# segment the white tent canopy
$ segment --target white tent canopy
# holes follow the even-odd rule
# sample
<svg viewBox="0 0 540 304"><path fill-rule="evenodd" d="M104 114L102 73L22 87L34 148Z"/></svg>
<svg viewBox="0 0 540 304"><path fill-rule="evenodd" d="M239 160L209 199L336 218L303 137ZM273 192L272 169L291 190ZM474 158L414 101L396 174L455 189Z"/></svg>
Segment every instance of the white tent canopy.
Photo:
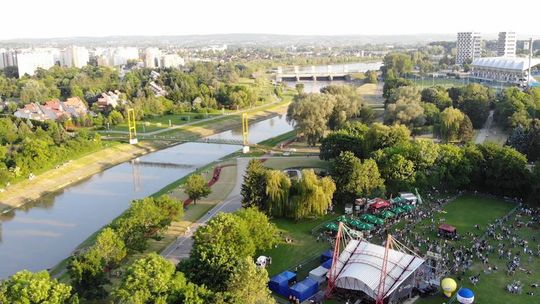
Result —
<svg viewBox="0 0 540 304"><path fill-rule="evenodd" d="M309 272L309 278L314 280L318 282L319 284L325 281L326 280L325 275L327 274L328 270L328 269L322 266L320 266L314 269Z"/></svg>
<svg viewBox="0 0 540 304"><path fill-rule="evenodd" d="M516 57L512 58L506 57L484 57L475 59L472 63L473 68L484 68L496 70L519 71L526 71L529 67L529 61L528 57ZM535 66L540 64L540 59L532 58L531 62L531 66Z"/></svg>
<svg viewBox="0 0 540 304"><path fill-rule="evenodd" d="M338 275L336 281L336 286L343 289L358 290L363 292L375 300L377 294L381 275L385 248L381 246L376 245L363 241L355 240L351 240L347 245L341 254L336 264L336 272ZM424 260L418 257L390 249L388 253L387 272L384 289L385 295L388 296L393 292L412 274L424 263Z"/></svg>

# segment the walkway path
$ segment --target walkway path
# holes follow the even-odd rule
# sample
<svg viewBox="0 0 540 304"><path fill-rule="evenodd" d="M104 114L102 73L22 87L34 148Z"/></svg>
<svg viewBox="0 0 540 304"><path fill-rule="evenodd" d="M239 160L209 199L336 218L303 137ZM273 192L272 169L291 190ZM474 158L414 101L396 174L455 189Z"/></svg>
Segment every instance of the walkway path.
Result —
<svg viewBox="0 0 540 304"><path fill-rule="evenodd" d="M486 140L489 135L489 131L491 127L493 120L494 111L492 109L489 113L489 115L483 127L479 132L475 140L475 144L482 144Z"/></svg>
<svg viewBox="0 0 540 304"><path fill-rule="evenodd" d="M224 212L231 213L241 208L241 186L243 182L244 175L248 165L250 158L237 158L237 173L235 186L231 192L225 200L218 204L206 214L189 227L185 236L180 237L174 242L161 252L161 255L176 264L182 259L189 257L193 243L192 237L194 233L199 226L204 225L219 212Z"/></svg>
<svg viewBox="0 0 540 304"><path fill-rule="evenodd" d="M143 136L151 136L156 135L173 130L178 129L197 124L211 121L222 118L228 116L234 115L238 115L244 113L253 111L280 103L282 100L280 100L267 104L235 112L211 117L199 120L195 120L184 124L178 125L173 126L149 132L144 133L140 132L137 132L138 135ZM101 133L105 134L129 134L129 131L108 130Z"/></svg>

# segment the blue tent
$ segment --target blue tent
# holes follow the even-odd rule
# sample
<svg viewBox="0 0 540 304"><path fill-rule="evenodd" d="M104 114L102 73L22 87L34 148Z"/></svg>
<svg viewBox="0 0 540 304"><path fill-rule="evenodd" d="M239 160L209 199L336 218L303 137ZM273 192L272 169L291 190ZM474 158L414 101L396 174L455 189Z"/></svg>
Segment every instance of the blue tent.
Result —
<svg viewBox="0 0 540 304"><path fill-rule="evenodd" d="M333 258L333 251L329 249L330 250L328 250L322 254L321 255L321 263L323 263L328 260Z"/></svg>
<svg viewBox="0 0 540 304"><path fill-rule="evenodd" d="M306 279L294 285L290 288L290 294L295 297L299 299L301 303L317 293L319 291L319 287L318 282L312 279L308 278L306 278Z"/></svg>
<svg viewBox="0 0 540 304"><path fill-rule="evenodd" d="M330 269L332 265L333 259L331 259L333 258L329 259L322 263L321 266L322 266L327 269Z"/></svg>
<svg viewBox="0 0 540 304"><path fill-rule="evenodd" d="M294 281L296 281L296 273L289 271L285 271L271 278L268 284L269 289L274 292L278 293L284 297L288 297L290 295L289 284Z"/></svg>

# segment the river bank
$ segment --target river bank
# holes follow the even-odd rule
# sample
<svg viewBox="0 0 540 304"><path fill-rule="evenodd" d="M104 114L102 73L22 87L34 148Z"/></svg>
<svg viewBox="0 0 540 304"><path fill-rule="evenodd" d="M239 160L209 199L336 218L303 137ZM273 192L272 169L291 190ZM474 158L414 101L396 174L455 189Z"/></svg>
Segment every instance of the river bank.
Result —
<svg viewBox="0 0 540 304"><path fill-rule="evenodd" d="M155 141L149 142L143 141L137 145L115 144L96 152L68 162L59 168L52 169L30 180L26 180L10 186L6 191L0 194L0 214L19 208L46 195L59 191L68 186L121 163L170 146L167 142ZM238 118L240 113L250 113L250 122L256 122L286 112L289 100L280 103L263 106L235 114L222 117L169 131L168 134L173 134L176 139L192 140L222 132L240 126L242 121Z"/></svg>

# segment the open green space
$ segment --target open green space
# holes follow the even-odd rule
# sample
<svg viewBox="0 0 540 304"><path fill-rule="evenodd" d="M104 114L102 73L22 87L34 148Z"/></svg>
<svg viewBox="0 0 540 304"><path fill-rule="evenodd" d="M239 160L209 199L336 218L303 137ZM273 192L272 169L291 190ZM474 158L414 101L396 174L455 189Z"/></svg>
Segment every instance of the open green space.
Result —
<svg viewBox="0 0 540 304"><path fill-rule="evenodd" d="M264 166L272 169L281 170L291 168L310 168L329 169L330 165L328 161L321 160L316 156L303 156L299 157L281 157L269 158L264 162Z"/></svg>
<svg viewBox="0 0 540 304"><path fill-rule="evenodd" d="M322 253L330 248L328 242L322 241L317 241L316 237L311 234L311 230L317 226L336 217L337 216L329 214L321 218L297 221L286 219L272 219L272 222L275 223L281 233L281 243L274 248L260 253L262 255L272 257L272 263L267 269L270 277L288 269L293 269L301 264L303 265L299 270L299 280L303 279L311 269L318 266L318 257ZM287 236L292 242L284 242ZM316 259L315 267L309 267Z"/></svg>
<svg viewBox="0 0 540 304"><path fill-rule="evenodd" d="M525 271L517 270L514 276L508 276L506 270L507 259L498 259L496 254L489 255L489 265L497 266L498 270L490 273L483 272L488 268L476 259L471 269L465 272L464 276L449 276L457 280L459 287L467 287L475 292L475 303L507 303L511 304L526 303L540 303L538 295L532 296L527 295L526 291L535 291L530 288L530 284L540 282L540 258L536 257L529 259L523 256L523 247L517 246L512 249L513 255L521 251L522 259L522 268L533 271L529 276ZM446 205L443 209L446 212L435 215L436 223L443 217L448 224L457 227L459 233L463 236L468 233L482 236L487 225L509 213L517 206L499 199L481 196L465 195ZM536 249L539 242L534 240L534 235L538 236L539 229L536 225L529 227L514 227L517 234L528 242L530 248ZM508 293L505 289L506 285L515 280L523 282L523 293L518 295ZM415 303L421 304L441 304L449 301L439 294L432 297L422 298ZM431 220L426 220L415 226L417 232L426 231ZM530 219L526 217L519 218L514 214L508 222L507 226L518 221L526 222ZM480 282L475 286L471 285L468 277L480 274ZM459 243L468 245L472 239L465 237ZM487 240L493 246L497 246L499 242L492 239ZM430 232L429 238L436 237L434 232ZM477 230L474 226L476 224L480 225L481 231ZM510 247L508 241L504 240L506 248Z"/></svg>

